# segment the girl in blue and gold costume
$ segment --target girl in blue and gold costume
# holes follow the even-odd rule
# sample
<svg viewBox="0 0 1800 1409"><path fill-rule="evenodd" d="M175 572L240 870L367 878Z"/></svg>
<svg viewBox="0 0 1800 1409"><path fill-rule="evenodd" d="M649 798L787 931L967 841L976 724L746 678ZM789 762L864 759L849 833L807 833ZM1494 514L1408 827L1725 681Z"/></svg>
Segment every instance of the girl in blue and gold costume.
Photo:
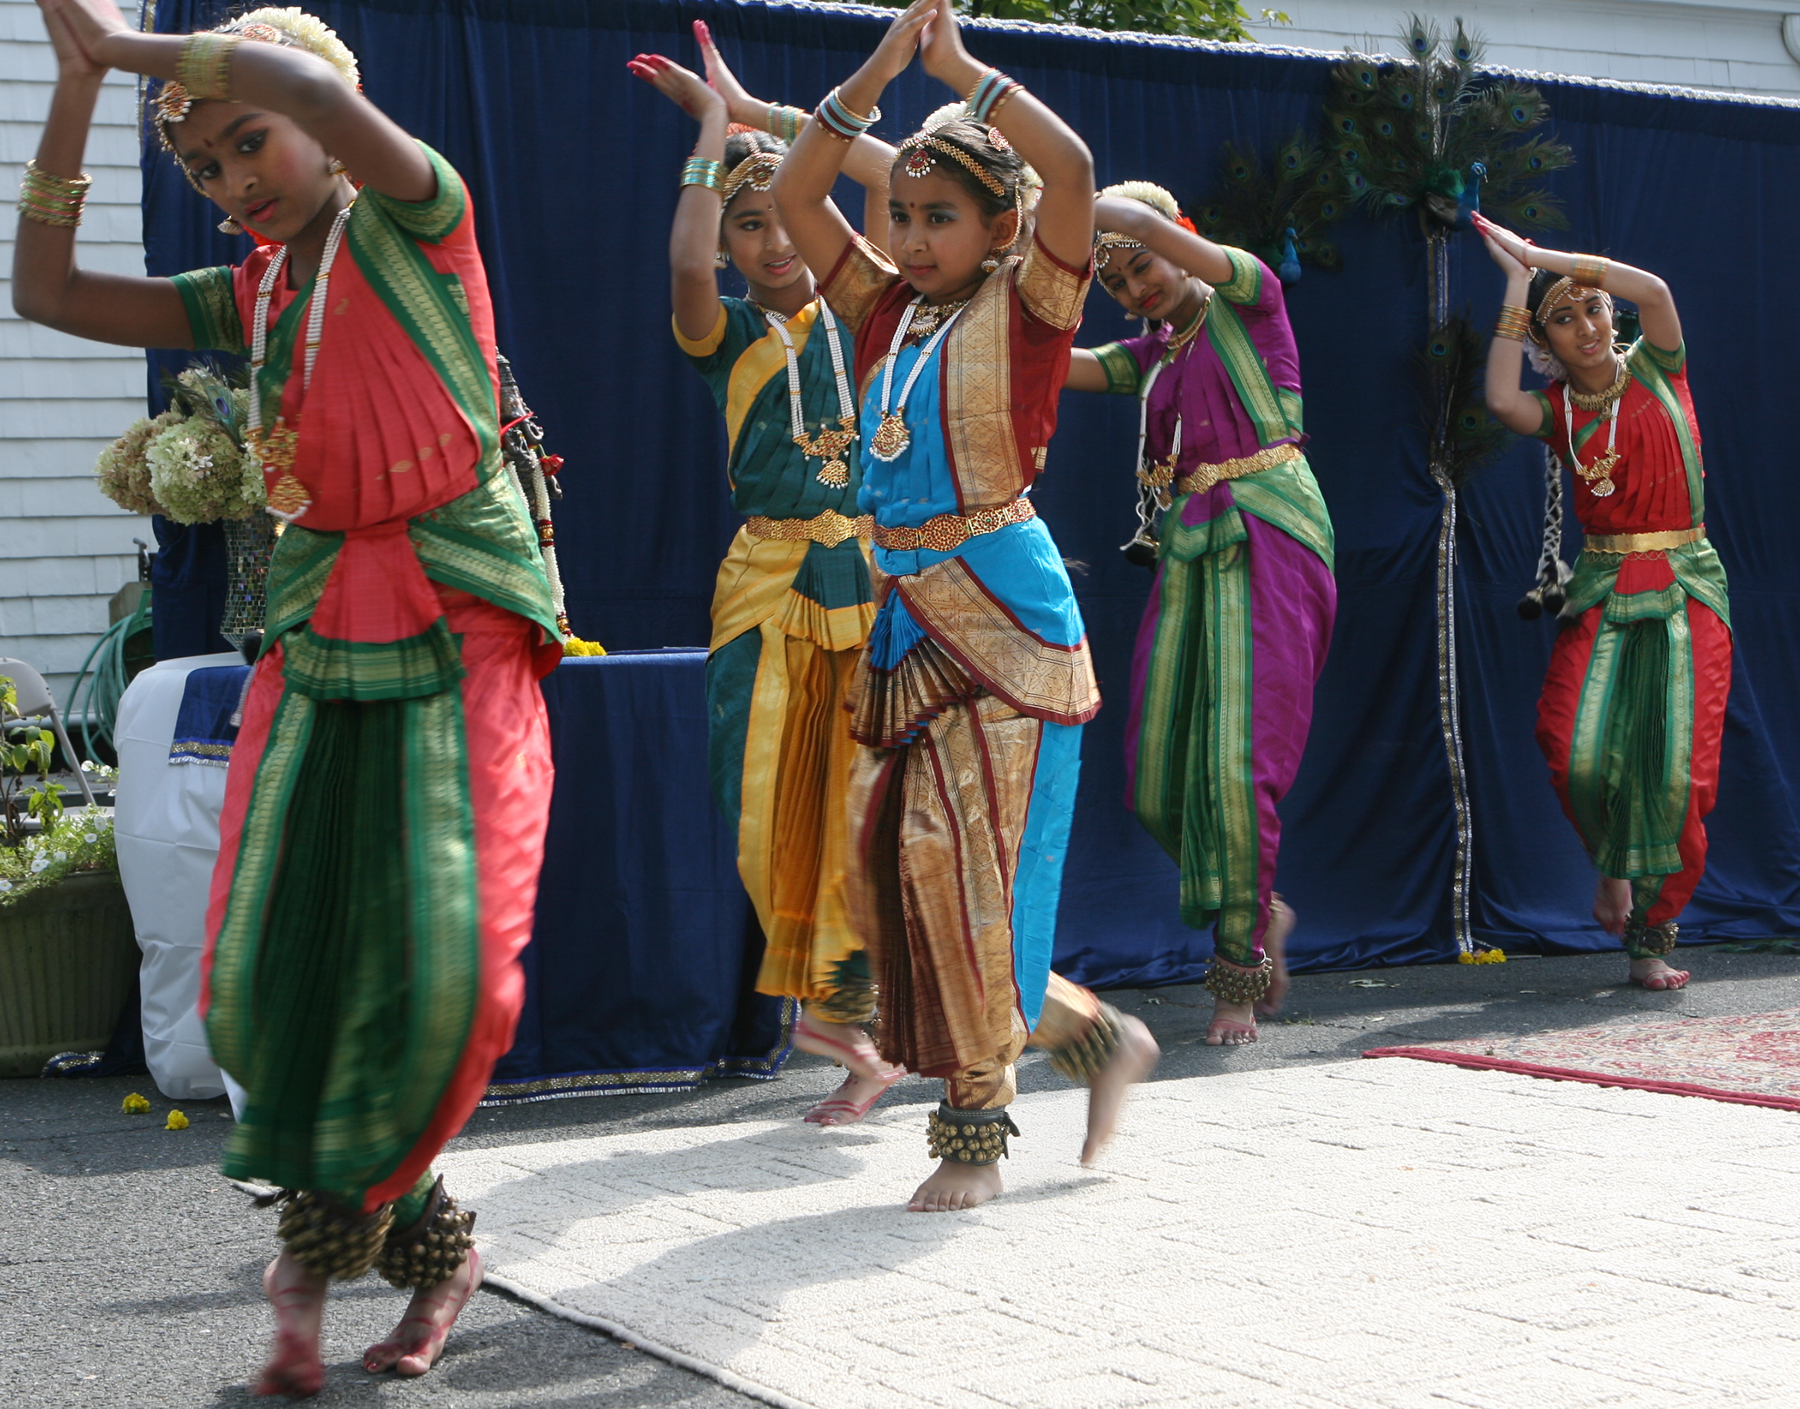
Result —
<svg viewBox="0 0 1800 1409"><path fill-rule="evenodd" d="M710 767L716 798L737 827L740 873L767 939L757 990L801 1000L794 1045L841 1061L850 1072L842 1087L805 1117L821 1125L860 1120L901 1071L881 1061L861 1025L874 1016L875 994L864 950L849 923L843 892L848 778L853 749L843 697L875 615L867 561L870 521L856 515L859 486L852 334L837 324L776 215L771 180L805 114L751 99L720 58L703 23L695 24L711 82L659 55L641 55L628 66L701 123L694 155L684 168L670 246L675 338L712 390L726 421L733 506L746 516L718 573L707 676ZM848 165L884 221L892 148L864 136ZM720 295L716 271L734 265L748 283L748 299Z"/></svg>

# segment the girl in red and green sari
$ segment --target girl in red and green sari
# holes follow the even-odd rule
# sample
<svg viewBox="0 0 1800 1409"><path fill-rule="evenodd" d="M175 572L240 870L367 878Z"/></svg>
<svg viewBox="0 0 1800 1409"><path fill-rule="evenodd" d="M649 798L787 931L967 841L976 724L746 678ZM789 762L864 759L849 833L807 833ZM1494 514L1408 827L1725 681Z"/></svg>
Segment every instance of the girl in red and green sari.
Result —
<svg viewBox="0 0 1800 1409"><path fill-rule="evenodd" d="M1487 365L1487 405L1509 429L1545 440L1574 473L1574 509L1585 534L1540 701L1537 735L1559 797L1599 874L1593 913L1606 932L1623 937L1631 982L1658 991L1683 988L1690 976L1664 961L1677 943L1677 919L1705 870L1705 819L1716 797L1732 652L1726 572L1706 536L1700 435L1689 387L1681 323L1669 288L1659 277L1615 260L1543 250L1476 215L1477 226L1508 282ZM1628 347L1614 346L1613 294L1637 304L1643 334ZM1552 379L1546 391L1528 393L1519 386L1522 354L1529 343L1534 367Z"/></svg>
<svg viewBox="0 0 1800 1409"><path fill-rule="evenodd" d="M862 1025L874 1017L876 996L865 952L844 904L846 798L853 746L843 700L875 613L866 555L871 522L856 506L861 476L851 375L852 337L818 296L813 275L784 230L769 189L788 147L766 127L794 134L806 114L752 99L720 57L703 22L694 22L710 82L661 55L638 55L628 67L700 122L694 154L685 167L670 242L673 330L678 345L708 385L726 422L732 506L746 518L717 574L707 674L710 768L716 798L737 829L739 871L766 939L757 991L801 1002L792 1040L803 1051L833 1057L849 1070L843 1085L804 1116L811 1124L844 1125L860 1120L903 1071L882 1061ZM852 147L848 169L868 190L865 217L885 220L891 148L864 134ZM747 299L720 294L717 270L731 265L747 281Z"/></svg>
<svg viewBox="0 0 1800 1409"><path fill-rule="evenodd" d="M264 1277L279 1329L258 1393L311 1394L323 1385L319 1322L328 1278L357 1278L372 1267L414 1296L394 1334L365 1354L368 1370L424 1374L481 1277L469 1224L429 1167L481 1098L494 1062L510 1046L525 987L516 958L529 937L552 778L546 717L537 681L561 656L548 581L524 507L501 465L492 312L468 194L456 171L359 96L354 57L321 22L296 10L255 10L215 31L183 37L131 32L110 0L43 0L62 73L21 210L14 299L23 315L80 336L131 345L249 354L253 370L247 453L260 457L269 508L288 523L269 570L267 626L232 760L209 913L203 1011L214 1056L247 1092L225 1159L226 1173L274 1186L283 1248ZM80 270L74 259L82 150L101 79L110 67L163 80L153 110L158 130L192 185L260 243L241 265L152 280Z"/></svg>

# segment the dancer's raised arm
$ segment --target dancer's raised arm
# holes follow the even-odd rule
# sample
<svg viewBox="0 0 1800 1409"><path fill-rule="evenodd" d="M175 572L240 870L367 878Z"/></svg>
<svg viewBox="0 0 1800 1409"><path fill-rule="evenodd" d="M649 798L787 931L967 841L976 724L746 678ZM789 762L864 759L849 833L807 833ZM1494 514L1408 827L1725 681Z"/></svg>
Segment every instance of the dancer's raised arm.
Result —
<svg viewBox="0 0 1800 1409"><path fill-rule="evenodd" d="M1093 161L1084 141L1059 117L1030 91L1018 86L993 101L985 116L1038 174L1044 184L1034 212L1036 239L1055 257L1068 266L1085 269L1090 259L1094 224ZM918 44L925 70L971 102L981 98L980 87L995 71L973 59L965 49L950 0L937 0L936 11Z"/></svg>
<svg viewBox="0 0 1800 1409"><path fill-rule="evenodd" d="M355 193L336 173L348 167L364 185L403 203L427 202L438 193L435 170L419 144L356 91L354 60L342 49L347 69L294 46L243 42L247 34L207 32L187 36L142 34L126 27L111 0L39 0L59 62L59 81L31 183L39 198L27 204L15 253L14 304L22 316L79 336L136 346L191 347L192 336L180 297L169 282L81 270L75 260L72 216L85 189L77 176L101 76L110 68L168 80L157 103L156 122L191 184L236 222L293 248L294 275L308 279L318 266L331 221Z"/></svg>
<svg viewBox="0 0 1800 1409"><path fill-rule="evenodd" d="M708 84L725 98L730 121L767 131L791 146L810 115L806 110L753 98L724 60L704 20L695 20L694 30L703 54ZM864 232L875 238L886 221L889 178L895 154L892 146L863 132L852 141L841 170L865 189Z"/></svg>
<svg viewBox="0 0 1800 1409"><path fill-rule="evenodd" d="M938 11L939 0L915 0L893 22L870 58L819 105L825 124L817 113L799 133L775 180L774 193L793 241L810 267L828 276L856 233L830 199L831 190L849 157L851 144L879 117L878 100L888 85L911 63L921 32ZM869 231L871 241L881 247L877 226Z"/></svg>
<svg viewBox="0 0 1800 1409"><path fill-rule="evenodd" d="M87 137L107 66L88 57L58 5L47 2L41 7L59 67L48 118L22 193L12 272L12 302L19 316L82 337L130 346L183 348L191 346L189 323L181 297L171 281L81 270L76 261L76 231L89 180L81 170Z"/></svg>
<svg viewBox="0 0 1800 1409"><path fill-rule="evenodd" d="M1502 310L1487 362L1486 391L1489 410L1515 433L1539 434L1544 413L1542 399L1519 386L1524 342L1528 337L1554 358L1579 393L1607 388L1616 376L1610 294L1627 299L1637 305L1643 335L1650 345L1672 355L1683 347L1680 318L1667 283L1654 274L1614 260L1541 249L1477 214L1472 218L1491 255L1508 277Z"/></svg>

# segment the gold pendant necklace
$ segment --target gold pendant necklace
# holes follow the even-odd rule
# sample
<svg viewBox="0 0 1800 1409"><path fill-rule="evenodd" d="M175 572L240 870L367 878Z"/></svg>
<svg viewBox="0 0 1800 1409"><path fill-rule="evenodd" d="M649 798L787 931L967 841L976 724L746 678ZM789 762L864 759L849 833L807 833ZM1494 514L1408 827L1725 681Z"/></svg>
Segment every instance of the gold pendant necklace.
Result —
<svg viewBox="0 0 1800 1409"><path fill-rule="evenodd" d="M920 294L909 304L895 331L887 356L881 395L879 424L869 441L870 453L883 462L893 462L910 444L910 435L904 419L905 405L916 382L933 353L967 305L967 300L936 324L936 330L921 348L901 392L897 405L892 402L893 375L899 352L923 303L924 295Z"/></svg>
<svg viewBox="0 0 1800 1409"><path fill-rule="evenodd" d="M851 479L849 467L843 456L856 439L855 407L836 323L828 305L820 297L819 306L831 357L839 404L838 430L821 427L818 437L809 437L806 432L796 348L783 316L766 309L761 310L784 344L788 382L791 438L804 457L817 457L825 461L814 478L831 488L847 488Z"/></svg>
<svg viewBox="0 0 1800 1409"><path fill-rule="evenodd" d="M1565 383L1565 434L1572 468L1587 483L1595 497L1608 497L1617 489L1610 472L1620 463L1621 455L1616 446L1617 429L1624 394L1632 376L1621 359L1619 376L1611 386L1597 394L1578 393L1571 383ZM1573 413L1577 406L1584 410L1599 411L1609 422L1607 449L1591 463L1583 464L1574 437Z"/></svg>

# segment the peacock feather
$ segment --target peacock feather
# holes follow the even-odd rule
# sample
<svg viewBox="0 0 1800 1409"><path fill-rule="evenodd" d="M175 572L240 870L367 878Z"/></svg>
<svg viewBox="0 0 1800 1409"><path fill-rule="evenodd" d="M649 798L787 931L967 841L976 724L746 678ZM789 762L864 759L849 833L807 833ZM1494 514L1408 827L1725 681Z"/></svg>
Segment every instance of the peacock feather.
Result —
<svg viewBox="0 0 1800 1409"><path fill-rule="evenodd" d="M1422 410L1426 422L1428 463L1434 479L1448 489L1460 489L1503 450L1508 439L1506 430L1486 409L1483 383L1486 354L1485 339L1464 310L1433 331L1418 362Z"/></svg>
<svg viewBox="0 0 1800 1409"><path fill-rule="evenodd" d="M1487 79L1478 72L1483 46L1459 21L1448 40L1437 26L1414 16L1403 34L1406 54L1397 60L1353 58L1334 69L1324 117L1328 143L1346 169L1344 179L1353 198L1380 212L1416 209L1428 233L1463 226L1474 208L1510 228L1566 228L1567 220L1552 194L1538 183L1544 175L1572 164L1570 148L1548 137L1528 135L1548 121L1549 108L1533 85Z"/></svg>
<svg viewBox="0 0 1800 1409"><path fill-rule="evenodd" d="M1249 250L1277 269L1284 283L1292 283L1301 276L1301 260L1329 270L1341 267L1341 256L1336 246L1324 238L1325 227L1341 218L1354 202L1355 193L1345 180L1347 170L1318 138L1297 129L1279 148L1267 166L1256 152L1227 142L1222 151L1222 174L1213 199L1198 212L1198 231L1210 239Z"/></svg>

